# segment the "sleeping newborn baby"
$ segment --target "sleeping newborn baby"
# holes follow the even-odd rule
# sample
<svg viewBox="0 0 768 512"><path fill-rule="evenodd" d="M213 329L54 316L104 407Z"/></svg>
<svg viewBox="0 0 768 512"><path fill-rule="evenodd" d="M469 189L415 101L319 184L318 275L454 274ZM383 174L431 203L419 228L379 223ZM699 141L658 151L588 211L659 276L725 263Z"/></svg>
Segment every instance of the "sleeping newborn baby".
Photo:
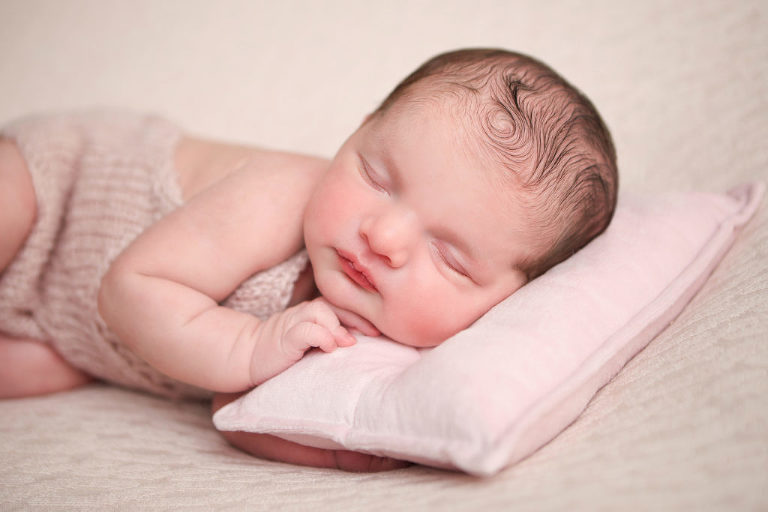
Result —
<svg viewBox="0 0 768 512"><path fill-rule="evenodd" d="M450 52L434 57L401 82L341 147L332 161L184 137L171 123L157 117L105 112L25 118L4 128L0 142L0 200L4 203L0 244L0 396L21 396L71 388L93 377L168 396L206 396L211 392L244 392L291 366L313 347L329 351L356 343L350 331L383 336L416 347L433 347L469 325L508 295L578 250L607 227L616 204L617 162L609 132L590 101L547 66L530 57L502 50L476 49Z"/></svg>

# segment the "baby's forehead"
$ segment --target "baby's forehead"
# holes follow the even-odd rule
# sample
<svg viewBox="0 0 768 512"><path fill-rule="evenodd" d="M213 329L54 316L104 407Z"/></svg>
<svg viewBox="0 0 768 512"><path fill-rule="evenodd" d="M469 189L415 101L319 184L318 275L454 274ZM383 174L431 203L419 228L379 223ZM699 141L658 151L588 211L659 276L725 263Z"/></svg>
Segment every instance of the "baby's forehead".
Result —
<svg viewBox="0 0 768 512"><path fill-rule="evenodd" d="M431 115L450 131L457 147L474 154L489 167L506 162L502 155L507 155L511 151L519 155L521 164L531 155L532 145L528 138L529 132L524 126L520 126L506 107L494 99L488 91L468 90L457 85L447 86L441 83L415 85L412 91L405 93L388 107L386 114L404 119L403 126L407 128L408 122L418 122L421 117ZM528 170L521 165L518 175Z"/></svg>
<svg viewBox="0 0 768 512"><path fill-rule="evenodd" d="M426 118L430 120L430 127L439 129L448 143L447 150L454 159L465 162L464 168L474 181L488 183L487 201L503 204L508 203L509 209L514 211L519 205L529 203L532 199L523 186L530 172L529 166L525 165L526 155L532 154L530 144L521 140L517 144L522 163L514 168L500 155L510 148L499 148L494 138L498 139L500 133L488 134L489 130L513 130L509 126L494 125L490 108L484 108L480 100L469 100L462 95L448 94L437 88L420 88L418 94L414 93L402 97L385 112L389 128L378 134L382 143L407 135L415 126L423 123ZM509 214L519 216L516 211Z"/></svg>
<svg viewBox="0 0 768 512"><path fill-rule="evenodd" d="M389 107L384 114L391 119L395 119L399 130L408 131L411 126L421 122L427 116L445 132L446 136L450 138L452 147L464 153L467 157L481 161L483 167L494 167L499 159L493 157L493 151L487 131L483 127L483 120L487 119L489 109L484 107L480 100L462 95L450 94L439 88L419 88L418 92L405 95Z"/></svg>

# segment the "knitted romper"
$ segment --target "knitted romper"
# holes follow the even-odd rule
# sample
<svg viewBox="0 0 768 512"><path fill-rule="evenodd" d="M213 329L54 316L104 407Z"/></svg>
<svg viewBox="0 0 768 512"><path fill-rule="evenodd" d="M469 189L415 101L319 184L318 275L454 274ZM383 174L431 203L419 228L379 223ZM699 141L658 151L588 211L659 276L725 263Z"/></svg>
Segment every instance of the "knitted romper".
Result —
<svg viewBox="0 0 768 512"><path fill-rule="evenodd" d="M128 349L104 323L97 312L97 296L101 278L117 255L146 228L181 204L182 196L173 165L174 150L182 134L177 127L162 118L115 111L89 112L24 118L4 127L0 133L16 142L32 175L38 206L38 216L33 230L14 260L0 276L0 332L15 337L26 337L50 343L69 363L95 377L124 386L176 398L210 396L209 392L174 380L156 371ZM264 318L287 307L296 279L307 263L306 253L302 251L288 260L247 280L222 304Z"/></svg>

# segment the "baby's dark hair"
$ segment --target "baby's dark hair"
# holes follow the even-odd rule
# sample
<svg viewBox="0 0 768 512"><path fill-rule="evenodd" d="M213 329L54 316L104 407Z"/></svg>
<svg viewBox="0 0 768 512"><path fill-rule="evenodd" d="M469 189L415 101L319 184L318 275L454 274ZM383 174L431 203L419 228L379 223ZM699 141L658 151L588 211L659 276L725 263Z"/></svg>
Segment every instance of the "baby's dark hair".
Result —
<svg viewBox="0 0 768 512"><path fill-rule="evenodd" d="M384 113L400 100L424 90L450 94L470 110L472 127L482 135L481 143L487 153L509 171L504 175L523 190L524 205L534 228L540 233L541 248L517 266L530 281L573 254L605 229L613 216L617 197L618 175L615 150L609 131L590 100L549 67L532 57L500 49L464 49L441 54L427 61L401 82L379 106L374 115Z"/></svg>

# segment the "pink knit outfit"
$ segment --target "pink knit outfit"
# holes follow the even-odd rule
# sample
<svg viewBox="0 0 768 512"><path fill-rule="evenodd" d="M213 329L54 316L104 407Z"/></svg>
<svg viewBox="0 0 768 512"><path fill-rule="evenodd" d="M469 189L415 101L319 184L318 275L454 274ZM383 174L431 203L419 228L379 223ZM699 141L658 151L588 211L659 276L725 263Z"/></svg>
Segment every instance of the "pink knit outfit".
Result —
<svg viewBox="0 0 768 512"><path fill-rule="evenodd" d="M16 337L34 338L49 343L71 364L98 378L128 387L171 397L207 397L211 392L178 382L156 371L133 353L109 330L97 312L97 296L101 278L117 255L146 228L181 204L182 196L173 164L174 150L182 134L175 125L159 117L112 111L95 111L83 113L29 117L14 122L2 129L1 134L16 141L31 173L37 198L38 214L35 227L16 258L0 276L0 332ZM290 259L247 280L223 304L264 318L287 307L296 279L307 263L306 253L302 251Z"/></svg>

